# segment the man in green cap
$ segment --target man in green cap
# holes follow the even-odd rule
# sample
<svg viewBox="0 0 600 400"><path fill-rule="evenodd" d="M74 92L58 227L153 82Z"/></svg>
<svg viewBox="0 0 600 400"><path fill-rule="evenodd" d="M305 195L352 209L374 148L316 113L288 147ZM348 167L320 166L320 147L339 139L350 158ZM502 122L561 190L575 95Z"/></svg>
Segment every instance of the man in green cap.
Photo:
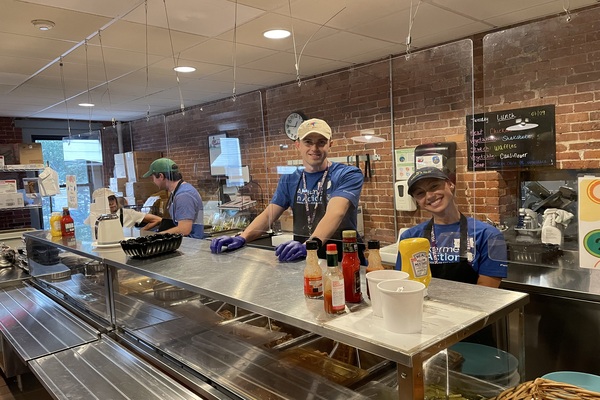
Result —
<svg viewBox="0 0 600 400"><path fill-rule="evenodd" d="M164 217L160 228L161 233L179 233L194 238L200 239L204 237L203 216L203 206L201 196L194 186L184 181L177 164L172 160L168 158L161 158L152 162L148 171L142 176L145 178L152 176L152 179L159 189L166 189L169 193L169 199L167 205L168 210L172 220L171 227L165 227L166 222Z"/></svg>

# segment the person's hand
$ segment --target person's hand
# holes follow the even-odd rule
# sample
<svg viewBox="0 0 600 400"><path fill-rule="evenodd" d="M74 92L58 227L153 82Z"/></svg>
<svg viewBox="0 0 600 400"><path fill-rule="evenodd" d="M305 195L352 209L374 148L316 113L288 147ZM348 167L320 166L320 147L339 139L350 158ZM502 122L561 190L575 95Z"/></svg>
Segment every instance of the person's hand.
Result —
<svg viewBox="0 0 600 400"><path fill-rule="evenodd" d="M235 250L244 246L247 241L241 236L222 236L212 240L210 246L211 252L217 254L223 252L223 247L227 247L227 251Z"/></svg>
<svg viewBox="0 0 600 400"><path fill-rule="evenodd" d="M305 245L297 241L292 240L281 244L277 246L275 250L275 254L281 262L290 261L296 260L300 258L306 257L307 253Z"/></svg>

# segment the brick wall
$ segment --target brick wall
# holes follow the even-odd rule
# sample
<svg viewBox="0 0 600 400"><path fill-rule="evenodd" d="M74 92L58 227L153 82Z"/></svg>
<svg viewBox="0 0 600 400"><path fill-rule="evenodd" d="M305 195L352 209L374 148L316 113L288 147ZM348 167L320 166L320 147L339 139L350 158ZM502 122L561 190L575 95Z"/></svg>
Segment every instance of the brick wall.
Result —
<svg viewBox="0 0 600 400"><path fill-rule="evenodd" d="M0 210L0 230L13 229L31 226L30 210L16 210L6 211ZM22 143L22 134L21 129L14 126L14 118L0 117L0 144ZM16 173L2 173L0 179L22 179L25 175Z"/></svg>

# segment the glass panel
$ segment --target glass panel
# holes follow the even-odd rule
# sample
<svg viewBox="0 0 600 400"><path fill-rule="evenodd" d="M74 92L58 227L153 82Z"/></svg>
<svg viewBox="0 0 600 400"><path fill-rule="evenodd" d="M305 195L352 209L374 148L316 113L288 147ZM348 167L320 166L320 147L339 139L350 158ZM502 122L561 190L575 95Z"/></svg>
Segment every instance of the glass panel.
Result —
<svg viewBox="0 0 600 400"><path fill-rule="evenodd" d="M262 102L262 96L259 91L237 97L233 100L225 100L181 113L168 115L165 120L166 132L166 147L165 156L173 159L179 166L185 180L195 185L203 198L205 231L206 235L220 234L240 231L266 206L268 199L264 190L266 171L266 160Z"/></svg>
<svg viewBox="0 0 600 400"><path fill-rule="evenodd" d="M335 73L272 88L266 91L267 124L270 136L266 137L264 161L268 172L261 183L267 199L271 199L281 175L291 173L302 165L302 157L294 142L286 135L285 120L294 112L300 113L306 118L317 118L325 120L331 126L333 143L328 154L328 160L359 167L365 178L359 202L357 222L359 232L365 240L376 239L384 243L394 243L395 235L392 177L382 171L392 163L389 110L390 92L389 59L365 65L358 66L340 73ZM282 231L292 231L292 215L285 213L281 220Z"/></svg>
<svg viewBox="0 0 600 400"><path fill-rule="evenodd" d="M583 173L598 174L596 156L586 151L597 117L591 112L596 97L598 68L589 57L590 51L589 35L596 35L600 9L596 8L572 14L570 19L560 16L486 35L483 41L484 112L489 124L496 126L496 136L501 137L504 145L495 152L506 158L523 155L531 164L525 163L518 167L487 168L499 171L493 180L498 187L498 198L502 223L506 228L505 235L509 248L509 258L513 262L579 270L579 254L578 187L577 175ZM503 115L503 121L497 122L498 115ZM555 159L553 166L548 163L550 159ZM491 187L492 183L488 181L485 187ZM541 167L533 162L542 162Z"/></svg>

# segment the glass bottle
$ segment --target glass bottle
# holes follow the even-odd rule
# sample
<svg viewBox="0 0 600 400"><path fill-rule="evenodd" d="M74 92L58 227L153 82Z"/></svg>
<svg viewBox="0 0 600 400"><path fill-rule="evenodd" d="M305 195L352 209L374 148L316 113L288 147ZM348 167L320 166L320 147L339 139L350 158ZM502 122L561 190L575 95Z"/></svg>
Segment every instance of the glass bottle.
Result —
<svg viewBox="0 0 600 400"><path fill-rule="evenodd" d="M52 212L51 217L49 221L50 225L51 236L54 237L60 237L62 236L62 232L61 223L62 216L60 212Z"/></svg>
<svg viewBox="0 0 600 400"><path fill-rule="evenodd" d="M307 298L319 298L323 296L323 278L322 271L317 254L318 247L318 243L312 239L306 242L307 255L306 260L306 265L304 271L304 293Z"/></svg>
<svg viewBox="0 0 600 400"><path fill-rule="evenodd" d="M431 273L429 261L429 257L430 243L428 239L424 238L410 238L401 240L398 246L401 259L401 270L409 274L409 279L418 281L424 284L427 288L431 280Z"/></svg>
<svg viewBox="0 0 600 400"><path fill-rule="evenodd" d="M380 251L380 242L377 240L369 240L367 246L369 251L368 258L368 265L366 269L366 273L377 270L382 270L384 269L381 258ZM370 297L369 288L367 284L367 295L369 299Z"/></svg>
<svg viewBox="0 0 600 400"><path fill-rule="evenodd" d="M74 237L75 233L74 221L70 215L70 213L68 207L63 207L63 212L61 220L61 232L63 237Z"/></svg>
<svg viewBox="0 0 600 400"><path fill-rule="evenodd" d="M345 285L345 301L351 303L357 303L361 302L360 262L358 255L358 248L356 235L356 231L352 230L346 230L342 232L343 244L342 269Z"/></svg>
<svg viewBox="0 0 600 400"><path fill-rule="evenodd" d="M328 244L326 248L327 266L327 270L324 277L324 308L326 313L331 314L337 314L345 312L344 289L344 278L338 266L338 259L337 246L334 244Z"/></svg>

